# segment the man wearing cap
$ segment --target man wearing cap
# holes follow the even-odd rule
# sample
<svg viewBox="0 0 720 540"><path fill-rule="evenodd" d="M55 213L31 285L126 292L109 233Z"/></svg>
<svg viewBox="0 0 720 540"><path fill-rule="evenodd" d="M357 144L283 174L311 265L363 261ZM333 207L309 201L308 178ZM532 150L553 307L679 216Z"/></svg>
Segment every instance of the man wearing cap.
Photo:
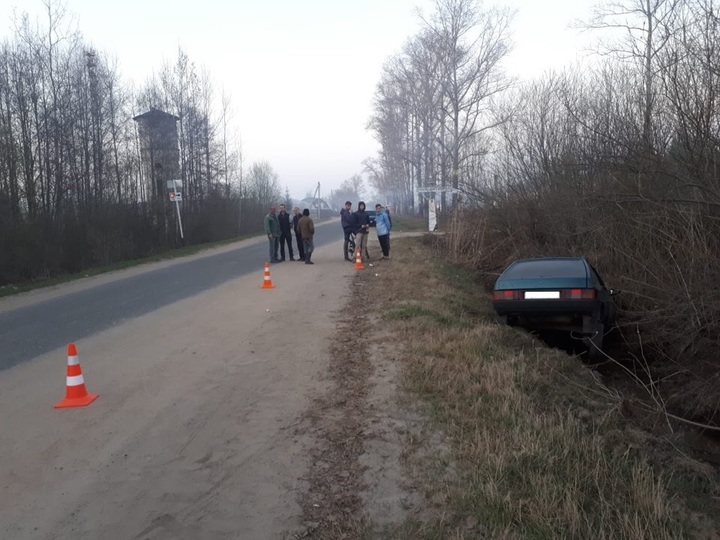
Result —
<svg viewBox="0 0 720 540"><path fill-rule="evenodd" d="M300 229L302 238L305 257L305 263L310 265L315 264L311 261L311 257L314 250L313 238L314 236L314 222L310 216L310 212L307 208L303 210L302 215L298 223L298 228Z"/></svg>

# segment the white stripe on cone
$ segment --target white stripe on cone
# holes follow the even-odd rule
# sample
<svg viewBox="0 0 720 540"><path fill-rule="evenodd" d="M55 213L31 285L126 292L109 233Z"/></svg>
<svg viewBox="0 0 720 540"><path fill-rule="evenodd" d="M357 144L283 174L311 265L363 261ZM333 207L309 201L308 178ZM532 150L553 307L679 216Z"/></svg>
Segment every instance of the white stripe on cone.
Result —
<svg viewBox="0 0 720 540"><path fill-rule="evenodd" d="M68 365L70 366L79 364L79 360L78 356L69 356L68 359Z"/></svg>
<svg viewBox="0 0 720 540"><path fill-rule="evenodd" d="M84 384L84 379L82 373L81 375L73 376L67 376L67 383L66 381L67 386L78 386Z"/></svg>

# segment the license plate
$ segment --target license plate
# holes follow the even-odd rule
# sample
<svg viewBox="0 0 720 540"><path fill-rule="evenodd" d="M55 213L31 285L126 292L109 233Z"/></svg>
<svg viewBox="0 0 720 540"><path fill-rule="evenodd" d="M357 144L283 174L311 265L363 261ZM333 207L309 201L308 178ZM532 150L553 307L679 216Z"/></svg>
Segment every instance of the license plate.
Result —
<svg viewBox="0 0 720 540"><path fill-rule="evenodd" d="M560 299L560 291L526 291L524 298L527 299Z"/></svg>

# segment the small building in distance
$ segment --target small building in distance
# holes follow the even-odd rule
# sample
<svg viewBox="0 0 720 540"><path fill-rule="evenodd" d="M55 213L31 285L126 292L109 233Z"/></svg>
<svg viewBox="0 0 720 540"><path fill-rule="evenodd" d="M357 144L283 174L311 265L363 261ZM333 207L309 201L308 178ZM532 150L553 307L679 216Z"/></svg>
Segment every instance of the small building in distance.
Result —
<svg viewBox="0 0 720 540"><path fill-rule="evenodd" d="M305 208L309 208L311 216L321 218L327 218L335 215L339 215L324 199L312 197L308 197L303 199L302 199L298 205L301 211Z"/></svg>

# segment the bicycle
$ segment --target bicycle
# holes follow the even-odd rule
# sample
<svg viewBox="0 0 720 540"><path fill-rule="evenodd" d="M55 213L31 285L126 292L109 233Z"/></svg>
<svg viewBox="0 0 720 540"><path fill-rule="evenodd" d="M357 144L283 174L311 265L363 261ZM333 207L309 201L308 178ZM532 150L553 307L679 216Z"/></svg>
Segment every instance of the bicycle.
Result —
<svg viewBox="0 0 720 540"><path fill-rule="evenodd" d="M349 236L347 251L347 256L353 263L356 259L357 254L356 251L356 233L352 232ZM366 244L365 249L365 257L368 261L370 259L368 250Z"/></svg>
<svg viewBox="0 0 720 540"><path fill-rule="evenodd" d="M355 240L357 235L353 232L354 233L350 233L348 242L346 255L351 261L355 261L356 254L355 252L356 248L356 244Z"/></svg>

